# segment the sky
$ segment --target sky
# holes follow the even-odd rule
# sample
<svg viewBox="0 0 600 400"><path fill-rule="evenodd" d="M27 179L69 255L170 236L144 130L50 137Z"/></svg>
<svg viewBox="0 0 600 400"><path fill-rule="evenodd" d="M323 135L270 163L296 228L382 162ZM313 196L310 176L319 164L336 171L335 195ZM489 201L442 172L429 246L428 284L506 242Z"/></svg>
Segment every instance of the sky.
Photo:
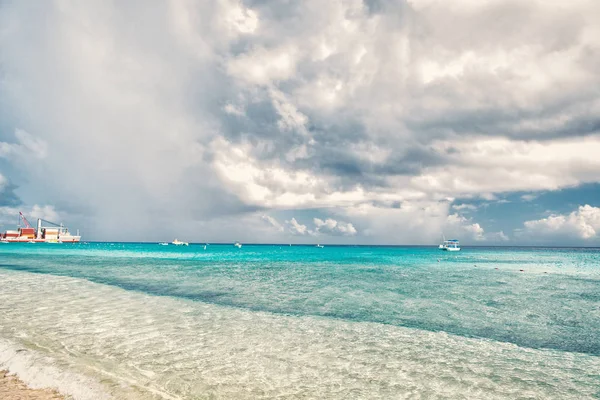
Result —
<svg viewBox="0 0 600 400"><path fill-rule="evenodd" d="M0 0L0 230L14 228L19 210L33 220L40 217L80 230L85 240L219 242L381 244L437 244L443 236L460 239L464 245L545 245L600 246L600 2L593 0L550 1L470 0L308 0L297 2L263 0L132 0L127 2L99 0Z"/></svg>

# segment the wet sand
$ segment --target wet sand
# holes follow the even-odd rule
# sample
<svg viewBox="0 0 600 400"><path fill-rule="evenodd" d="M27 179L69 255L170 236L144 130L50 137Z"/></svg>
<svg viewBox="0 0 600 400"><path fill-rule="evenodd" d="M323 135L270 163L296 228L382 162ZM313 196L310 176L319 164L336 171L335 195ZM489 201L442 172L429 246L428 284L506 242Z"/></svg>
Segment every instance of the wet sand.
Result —
<svg viewBox="0 0 600 400"><path fill-rule="evenodd" d="M21 381L15 376L10 374L6 371L0 369L0 399L5 400L65 400L66 398L54 390L48 389L30 389Z"/></svg>

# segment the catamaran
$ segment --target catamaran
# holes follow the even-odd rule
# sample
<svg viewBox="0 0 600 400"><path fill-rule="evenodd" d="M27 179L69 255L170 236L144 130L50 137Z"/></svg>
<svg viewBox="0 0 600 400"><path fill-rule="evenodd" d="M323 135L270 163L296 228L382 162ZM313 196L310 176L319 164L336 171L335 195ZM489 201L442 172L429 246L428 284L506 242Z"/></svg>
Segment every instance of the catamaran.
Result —
<svg viewBox="0 0 600 400"><path fill-rule="evenodd" d="M459 240L453 239L448 240L444 239L442 243L443 244L440 244L438 248L441 250L448 251L460 251L460 249Z"/></svg>

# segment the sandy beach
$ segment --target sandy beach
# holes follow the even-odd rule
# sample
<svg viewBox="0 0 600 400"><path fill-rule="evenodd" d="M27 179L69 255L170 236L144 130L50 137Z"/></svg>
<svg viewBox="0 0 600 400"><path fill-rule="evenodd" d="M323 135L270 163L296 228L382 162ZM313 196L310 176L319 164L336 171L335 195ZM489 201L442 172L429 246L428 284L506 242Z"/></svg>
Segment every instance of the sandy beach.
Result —
<svg viewBox="0 0 600 400"><path fill-rule="evenodd" d="M48 389L30 389L21 381L15 376L4 370L0 371L0 398L4 400L62 400L67 399L54 390Z"/></svg>

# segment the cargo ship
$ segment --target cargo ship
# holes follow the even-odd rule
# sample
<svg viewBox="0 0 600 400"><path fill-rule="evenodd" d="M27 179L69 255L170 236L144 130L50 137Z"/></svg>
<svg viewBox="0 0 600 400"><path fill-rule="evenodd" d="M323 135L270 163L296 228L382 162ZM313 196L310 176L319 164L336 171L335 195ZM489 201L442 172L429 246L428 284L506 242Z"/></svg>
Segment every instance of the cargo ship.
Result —
<svg viewBox="0 0 600 400"><path fill-rule="evenodd" d="M17 230L8 230L1 234L0 238L0 242L7 243L17 242L18 243L75 243L80 242L80 237L78 230L76 235L72 235L67 227L62 224L58 224L48 221L42 219L38 219L36 229L32 226L21 212L19 212L19 222ZM21 222L25 226L21 227Z"/></svg>

